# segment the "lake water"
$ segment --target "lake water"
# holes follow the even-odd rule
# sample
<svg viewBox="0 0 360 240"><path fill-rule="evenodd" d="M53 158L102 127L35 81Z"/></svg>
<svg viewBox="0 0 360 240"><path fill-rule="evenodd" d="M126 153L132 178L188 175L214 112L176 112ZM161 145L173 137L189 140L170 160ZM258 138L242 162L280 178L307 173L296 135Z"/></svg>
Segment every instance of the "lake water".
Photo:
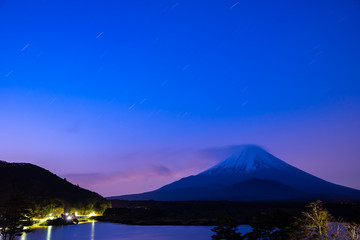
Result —
<svg viewBox="0 0 360 240"><path fill-rule="evenodd" d="M38 228L32 232L24 234L17 239L22 240L71 240L75 239L84 240L181 240L185 239L206 240L210 240L212 234L211 227L207 226L138 226L104 222L92 222L76 225L62 226ZM251 226L243 225L239 227L240 232L245 233L251 231Z"/></svg>

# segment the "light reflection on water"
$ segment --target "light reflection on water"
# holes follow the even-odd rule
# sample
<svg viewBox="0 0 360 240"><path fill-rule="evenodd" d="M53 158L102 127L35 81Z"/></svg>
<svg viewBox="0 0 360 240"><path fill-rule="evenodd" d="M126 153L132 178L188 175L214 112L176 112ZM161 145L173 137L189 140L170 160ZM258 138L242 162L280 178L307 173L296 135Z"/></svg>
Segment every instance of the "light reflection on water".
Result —
<svg viewBox="0 0 360 240"><path fill-rule="evenodd" d="M213 233L210 231L211 227L207 226L137 226L103 222L94 222L76 225L39 228L29 233L25 233L18 240L61 240L65 239L94 240L170 240L181 240L185 239L206 240L210 240ZM243 225L238 228L243 233L251 231L250 226Z"/></svg>
<svg viewBox="0 0 360 240"><path fill-rule="evenodd" d="M46 240L51 240L51 234L52 226L48 226L50 227L47 227L47 236Z"/></svg>
<svg viewBox="0 0 360 240"><path fill-rule="evenodd" d="M21 236L21 240L26 240L26 234L22 234ZM1 237L1 239L2 239L2 238Z"/></svg>
<svg viewBox="0 0 360 240"><path fill-rule="evenodd" d="M95 235L94 237L95 229L95 221L93 220L91 224L92 225L91 228L91 240L94 240Z"/></svg>

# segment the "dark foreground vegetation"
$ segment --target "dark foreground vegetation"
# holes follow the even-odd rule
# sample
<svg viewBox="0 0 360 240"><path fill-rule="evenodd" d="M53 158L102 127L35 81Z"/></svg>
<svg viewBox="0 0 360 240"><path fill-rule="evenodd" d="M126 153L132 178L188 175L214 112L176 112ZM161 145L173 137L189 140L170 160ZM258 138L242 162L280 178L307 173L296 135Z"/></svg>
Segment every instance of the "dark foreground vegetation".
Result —
<svg viewBox="0 0 360 240"><path fill-rule="evenodd" d="M288 221L289 218L301 216L309 202L225 202L227 201L211 202L207 201L201 202L172 202L150 201L139 201L111 200L113 208L108 208L98 220L118 222L126 224L147 225L205 225L212 226L217 224L219 217L227 214L239 224L249 224L253 221L253 217L259 214L265 214L279 221ZM329 203L324 203L324 207L329 210L335 218L342 218L345 222L360 221L360 203Z"/></svg>
<svg viewBox="0 0 360 240"><path fill-rule="evenodd" d="M360 240L360 222L345 222L341 219L337 219L330 214L328 210L324 208L321 200L308 204L306 211L302 212L301 217L277 216L271 215L264 212L256 214L253 218L250 224L252 228L252 232L244 234L238 231L238 223L228 215L226 214L219 218L219 222L212 230L215 234L211 236L213 240L296 240L308 240L312 239L325 240Z"/></svg>

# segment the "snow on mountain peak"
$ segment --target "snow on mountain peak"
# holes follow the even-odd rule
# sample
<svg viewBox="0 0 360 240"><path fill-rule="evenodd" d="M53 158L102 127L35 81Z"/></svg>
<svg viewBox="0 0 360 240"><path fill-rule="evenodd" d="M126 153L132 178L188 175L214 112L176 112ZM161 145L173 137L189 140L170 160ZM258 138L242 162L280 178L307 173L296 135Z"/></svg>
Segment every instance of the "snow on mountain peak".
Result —
<svg viewBox="0 0 360 240"><path fill-rule="evenodd" d="M199 174L216 174L231 173L244 172L242 173L250 172L261 169L281 169L285 168L289 165L281 160L270 154L260 147L255 145L241 145L238 149L234 154L225 160L205 171Z"/></svg>

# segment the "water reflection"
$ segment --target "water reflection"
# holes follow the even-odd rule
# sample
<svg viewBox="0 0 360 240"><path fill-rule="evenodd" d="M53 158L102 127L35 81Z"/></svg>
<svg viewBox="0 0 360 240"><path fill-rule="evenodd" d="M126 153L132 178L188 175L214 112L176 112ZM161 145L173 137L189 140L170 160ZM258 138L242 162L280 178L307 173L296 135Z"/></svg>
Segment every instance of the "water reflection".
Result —
<svg viewBox="0 0 360 240"><path fill-rule="evenodd" d="M92 221L91 232L91 240L94 240L94 235L95 237L94 233L95 225L95 220Z"/></svg>
<svg viewBox="0 0 360 240"><path fill-rule="evenodd" d="M48 226L50 227L47 227L47 236L46 240L51 240L51 236L52 226Z"/></svg>
<svg viewBox="0 0 360 240"><path fill-rule="evenodd" d="M23 233L21 236L21 240L26 240L26 233Z"/></svg>
<svg viewBox="0 0 360 240"><path fill-rule="evenodd" d="M19 240L62 240L66 239L79 240L143 240L181 240L186 239L207 240L211 239L212 232L210 231L211 227L207 226L142 226L126 225L113 223L92 221L92 222L76 225L60 226L37 228L21 237L17 238ZM239 230L244 233L251 231L250 226L240 226ZM95 225L96 227L96 235L95 232Z"/></svg>

